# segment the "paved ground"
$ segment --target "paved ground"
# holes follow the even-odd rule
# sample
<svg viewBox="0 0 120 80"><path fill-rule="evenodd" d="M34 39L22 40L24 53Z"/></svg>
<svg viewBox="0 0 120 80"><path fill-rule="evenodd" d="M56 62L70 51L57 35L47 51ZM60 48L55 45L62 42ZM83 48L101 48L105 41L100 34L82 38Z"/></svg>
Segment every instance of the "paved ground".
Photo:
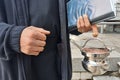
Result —
<svg viewBox="0 0 120 80"><path fill-rule="evenodd" d="M103 34L99 34L98 38L102 40L106 47L109 48L113 49L108 58L109 58L110 66L109 71L118 71L117 61L118 62L120 62L120 33L116 33L114 32L110 33L104 32ZM76 48L76 45L71 42L71 47L72 57L73 73L74 77L76 77L75 79L73 79L74 80L78 80L80 79L76 79L77 78L79 78L83 77L83 80L85 76L86 79L86 76L89 77L89 75L85 73L86 74L82 75L85 71L81 64L82 59L85 58L81 55L80 48L79 50L77 46ZM92 33L90 32L86 33L85 33L78 36L72 35L70 35L70 39L72 39L81 47L85 44L86 40L91 39L89 38L93 38L92 35ZM88 42L86 46L99 47L104 47L101 42L100 42L96 40L92 40Z"/></svg>

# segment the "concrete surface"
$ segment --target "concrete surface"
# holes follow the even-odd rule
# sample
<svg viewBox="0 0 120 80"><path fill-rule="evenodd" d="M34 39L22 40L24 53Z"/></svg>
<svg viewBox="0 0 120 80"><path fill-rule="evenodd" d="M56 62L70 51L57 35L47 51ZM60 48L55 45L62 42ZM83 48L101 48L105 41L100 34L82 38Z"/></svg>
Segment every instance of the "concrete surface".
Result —
<svg viewBox="0 0 120 80"><path fill-rule="evenodd" d="M101 39L107 48L111 48L112 50L112 51L108 57L107 56L107 60L110 65L109 69L107 70L110 71L119 71L118 62L120 62L120 33L106 33L106 32L102 34L99 34L98 38ZM81 54L81 52L79 48L71 42L71 46L72 58L73 74L73 78L72 80L89 79L93 77L94 76L90 73L89 73L85 70L84 69L82 66L81 62L84 57ZM92 33L90 32L86 33L84 33L78 36L72 35L70 35L70 39L72 39L81 47L85 44L86 40L91 39L89 38L93 38L92 35ZM88 42L86 46L98 47L102 46L100 47L104 47L104 45L98 41L90 40L92 41Z"/></svg>

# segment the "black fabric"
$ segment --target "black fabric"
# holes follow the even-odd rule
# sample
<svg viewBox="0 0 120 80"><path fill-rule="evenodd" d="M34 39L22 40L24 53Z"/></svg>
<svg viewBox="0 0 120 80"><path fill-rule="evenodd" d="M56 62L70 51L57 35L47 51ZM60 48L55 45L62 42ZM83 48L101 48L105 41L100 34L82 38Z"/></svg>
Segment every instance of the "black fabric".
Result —
<svg viewBox="0 0 120 80"><path fill-rule="evenodd" d="M58 76L57 65L57 59L58 55L57 48L57 43L56 39L54 39L48 38L46 47L45 48L44 52L40 53L40 55L36 57L33 56L31 60L32 64L31 67L32 65L32 72L33 80L50 80L48 79L55 80L60 80L60 76Z"/></svg>
<svg viewBox="0 0 120 80"><path fill-rule="evenodd" d="M77 26L70 26L72 27L68 27L69 34L70 33L75 35L79 35L83 33L78 32Z"/></svg>
<svg viewBox="0 0 120 80"><path fill-rule="evenodd" d="M24 66L28 65L28 63L28 61L27 64L24 64L26 60L27 61L27 57L26 59L24 62L23 60L24 56L25 58L26 56L21 53L19 49L20 49L19 46L20 35L22 31L25 27L25 25L23 22L21 25L19 24L18 23L20 19L18 18L17 17L15 8L16 8L13 0L0 0L0 80L26 80L26 76L25 71L26 73ZM22 19L24 19L23 17ZM26 66L28 67L30 66ZM22 11L21 12L22 14Z"/></svg>
<svg viewBox="0 0 120 80"><path fill-rule="evenodd" d="M33 57L32 55L31 59L32 69L31 67L33 78L33 80L50 80L48 79L54 80L58 80L59 78L57 70L57 44L59 36L60 28L59 30L60 25L59 22L59 18L58 1L56 0L29 0L29 4L30 18L31 25L41 28L45 29L50 31L52 33L48 36L47 37L47 44L43 53L40 53L40 55L36 57Z"/></svg>
<svg viewBox="0 0 120 80"><path fill-rule="evenodd" d="M59 11L58 0L29 0L29 3L30 7L29 5L30 19L30 25L32 25L38 27L43 28L50 31L51 33L52 34L48 37L55 37L59 38L60 36L59 37L60 33L60 26L59 15Z"/></svg>
<svg viewBox="0 0 120 80"><path fill-rule="evenodd" d="M70 47L69 36L68 32L69 34L68 30L67 21L68 23L67 17L67 13L65 0L59 0L59 8L60 22L61 26L60 24L61 30L61 43L59 49L60 51L61 49L60 55L61 53L61 66L62 64L61 68L62 80L71 80L72 74L72 68L71 63L72 65L71 60L71 56Z"/></svg>
<svg viewBox="0 0 120 80"><path fill-rule="evenodd" d="M30 7L30 3L26 2L30 0L0 0L0 80L38 80L40 79L39 76L35 77L37 76L32 77L32 71L34 75L35 74L40 72L38 71L42 71L40 73L45 72L41 75L42 80L58 80L56 79L65 80L70 80L71 78L68 73L72 74L71 73L71 60L69 61L70 57L71 59L70 52L69 55L65 52L64 52L60 55L66 54L67 58L65 59L58 55L57 56L58 51L57 46L58 41L56 41L60 38L60 30L59 15L55 15L58 14L59 14L58 4L56 4L56 0L52 0L53 1L48 0L48 2L47 4L47 0L41 0L41 5L45 5L45 7L41 6L41 9L49 10L53 10L47 13L53 13L51 14L46 14L46 15L50 15L46 17L45 16L46 11L45 13L38 14L37 14L34 16L32 15ZM24 54L20 52L20 47L19 43L20 37L22 30L28 26L30 25L34 25L35 26L44 28L51 31L52 33L52 34L48 36L48 40L47 41L48 43L46 47L46 50L37 57L30 56L24 55ZM60 47L64 48L62 50L67 47L68 46L69 49L69 44L63 42L67 39L64 39L62 42L63 45L58 47L59 49ZM64 65L67 65L66 68L69 67L68 72L63 71ZM68 38L66 34L68 33L66 33L61 35L62 37ZM66 62L67 59L67 64L61 64L61 60ZM42 14L40 24L38 18L41 16L38 16ZM52 43L52 46L48 46L50 45L48 41L53 40L51 43ZM66 79L66 78L62 73L66 74L68 79ZM52 52L49 51L49 47L51 50L51 47L53 52ZM40 59L42 63L38 63ZM47 79L45 76L45 75L49 77ZM39 11L38 7L35 8ZM48 65L52 66L51 68L49 67L48 66ZM56 7L56 9L54 8L51 7ZM55 5L53 2L55 1ZM49 5L51 2L51 6ZM48 61L49 64L46 63ZM35 68L35 70L33 69L31 68ZM42 4L44 3L46 3L46 4ZM33 13L35 13L34 10ZM55 39L56 39L55 42L54 39ZM66 46L66 47L64 47L62 46ZM43 67L46 66L46 68ZM49 73L46 72L49 71ZM48 9L51 8L53 9ZM43 14L44 14L44 16L42 15ZM66 32L66 27L65 30ZM45 62L46 64L44 65ZM55 68L57 69L52 69ZM29 13L30 11L30 15ZM42 55L42 59L41 57ZM59 74L59 78L58 76Z"/></svg>

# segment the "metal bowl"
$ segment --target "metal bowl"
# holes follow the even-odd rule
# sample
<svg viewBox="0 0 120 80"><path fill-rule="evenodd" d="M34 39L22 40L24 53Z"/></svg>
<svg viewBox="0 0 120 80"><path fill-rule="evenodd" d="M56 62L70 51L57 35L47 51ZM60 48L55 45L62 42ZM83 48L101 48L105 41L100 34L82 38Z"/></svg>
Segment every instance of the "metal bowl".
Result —
<svg viewBox="0 0 120 80"><path fill-rule="evenodd" d="M87 70L87 71L92 73L94 75L100 75L106 73L104 72L108 72L107 71L109 67L109 66L106 60L106 57L110 54L109 49L105 48L99 48L101 49L97 48L96 49L94 48L84 48L80 51L82 51L82 56L83 54L84 58L82 62L82 64L85 70Z"/></svg>
<svg viewBox="0 0 120 80"><path fill-rule="evenodd" d="M82 60L82 64L85 70L87 70L87 71L92 73L94 75L100 75L105 73L105 71L106 73L109 67L109 63L108 65L106 58L108 57L106 56L109 56L111 50L109 50L103 42L102 40L94 38L91 39L87 40L83 46L81 50L81 52L84 57L83 62ZM89 41L92 40L97 40L103 44L105 46L101 48L99 48L93 47L95 48L91 47L87 48L86 45L88 42Z"/></svg>
<svg viewBox="0 0 120 80"><path fill-rule="evenodd" d="M70 41L72 42L79 48L81 52L84 57L83 62L82 60L82 64L85 70L92 73L94 75L100 75L105 73L105 71L106 73L109 67L109 64L107 62L107 56L109 56L109 55L112 50L109 50L101 39L95 38L90 38L92 39L88 39L82 47L81 47L73 40ZM97 40L103 44L105 46L101 48L93 47L86 47L86 44L91 40Z"/></svg>

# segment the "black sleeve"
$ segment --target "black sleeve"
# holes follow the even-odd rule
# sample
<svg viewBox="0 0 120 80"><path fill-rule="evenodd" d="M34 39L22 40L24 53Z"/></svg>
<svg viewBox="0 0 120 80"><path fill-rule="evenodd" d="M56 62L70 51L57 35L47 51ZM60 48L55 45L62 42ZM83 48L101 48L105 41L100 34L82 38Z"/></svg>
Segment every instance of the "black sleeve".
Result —
<svg viewBox="0 0 120 80"><path fill-rule="evenodd" d="M83 33L78 32L77 27L78 26L71 26L69 27L68 28L69 33L75 35L79 35Z"/></svg>
<svg viewBox="0 0 120 80"><path fill-rule="evenodd" d="M13 54L14 55L16 53L20 53L20 44L19 46L20 42L20 37L22 30L26 27L24 26L18 26L7 24L5 12L3 9L3 5L1 4L2 2L1 1L5 1L4 0L0 0L0 53L0 59L4 59L7 60L11 58Z"/></svg>
<svg viewBox="0 0 120 80"><path fill-rule="evenodd" d="M1 23L0 21L0 59L9 59L9 58L13 56L11 55L14 55L16 53L20 53L20 37L22 30L26 27L24 26L18 26L10 25L5 23Z"/></svg>

